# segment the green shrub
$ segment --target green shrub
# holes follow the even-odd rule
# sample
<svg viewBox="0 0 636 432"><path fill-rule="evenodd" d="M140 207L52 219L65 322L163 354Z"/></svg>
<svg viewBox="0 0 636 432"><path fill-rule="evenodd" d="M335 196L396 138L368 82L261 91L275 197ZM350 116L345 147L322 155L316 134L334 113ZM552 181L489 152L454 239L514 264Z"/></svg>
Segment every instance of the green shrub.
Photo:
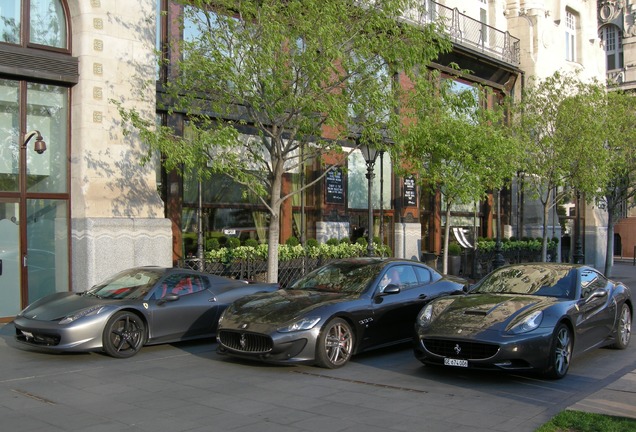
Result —
<svg viewBox="0 0 636 432"><path fill-rule="evenodd" d="M337 238L331 238L327 240L326 244L332 246L336 246L341 243L340 242Z"/></svg>
<svg viewBox="0 0 636 432"><path fill-rule="evenodd" d="M319 243L316 239L312 238L311 238L306 241L307 248L314 248L318 247Z"/></svg>
<svg viewBox="0 0 636 432"><path fill-rule="evenodd" d="M245 240L243 245L247 247L252 247L256 248L259 244L259 243L256 239L250 238L249 238Z"/></svg>
<svg viewBox="0 0 636 432"><path fill-rule="evenodd" d="M448 246L448 254L452 256L457 256L461 255L461 248L459 244L454 242L450 242Z"/></svg>
<svg viewBox="0 0 636 432"><path fill-rule="evenodd" d="M286 240L285 244L289 246L296 246L300 245L300 241L295 236L291 236Z"/></svg>
<svg viewBox="0 0 636 432"><path fill-rule="evenodd" d="M344 238L340 239L340 244L351 244L351 239L348 237L342 237Z"/></svg>
<svg viewBox="0 0 636 432"><path fill-rule="evenodd" d="M227 239L227 243L226 243L228 248L233 249L238 247L241 246L241 242L239 238L233 237L231 237Z"/></svg>
<svg viewBox="0 0 636 432"><path fill-rule="evenodd" d="M211 238L206 241L206 250L217 250L220 248L220 244L217 238Z"/></svg>
<svg viewBox="0 0 636 432"><path fill-rule="evenodd" d="M360 237L356 240L356 244L366 246L368 243L367 238L365 237Z"/></svg>

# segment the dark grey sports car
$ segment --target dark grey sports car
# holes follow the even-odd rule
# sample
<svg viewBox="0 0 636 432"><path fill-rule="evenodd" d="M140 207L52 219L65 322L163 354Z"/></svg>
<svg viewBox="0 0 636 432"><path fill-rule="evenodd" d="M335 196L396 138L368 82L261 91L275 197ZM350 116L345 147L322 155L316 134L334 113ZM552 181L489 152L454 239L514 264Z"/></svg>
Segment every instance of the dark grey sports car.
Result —
<svg viewBox="0 0 636 432"><path fill-rule="evenodd" d="M164 343L216 336L218 318L227 305L243 296L260 292L270 292L278 289L278 284L254 284L184 269L153 267L139 267L123 271L87 291L79 293L62 292L53 294L36 301L21 312L14 320L17 340L30 345L58 351L84 351L103 350L111 356L121 358L133 356L145 345Z"/></svg>
<svg viewBox="0 0 636 432"><path fill-rule="evenodd" d="M428 304L418 316L416 326L415 356L425 364L439 364L453 367L512 370L539 370L549 378L556 379L564 377L568 371L572 357L594 348L608 345L620 349L626 348L630 340L633 305L630 289L620 282L610 280L593 268L581 265L533 263L505 266L492 272L474 286L466 296L443 298Z"/></svg>
<svg viewBox="0 0 636 432"><path fill-rule="evenodd" d="M220 319L217 340L219 353L276 363L316 363L322 367L335 368L343 366L355 353L413 339L414 322L418 312L426 302L443 295L463 292L465 280L445 278L433 269L419 262L407 260L370 258L341 260L325 265L297 281L289 288L272 293L255 295L239 299L227 308Z"/></svg>

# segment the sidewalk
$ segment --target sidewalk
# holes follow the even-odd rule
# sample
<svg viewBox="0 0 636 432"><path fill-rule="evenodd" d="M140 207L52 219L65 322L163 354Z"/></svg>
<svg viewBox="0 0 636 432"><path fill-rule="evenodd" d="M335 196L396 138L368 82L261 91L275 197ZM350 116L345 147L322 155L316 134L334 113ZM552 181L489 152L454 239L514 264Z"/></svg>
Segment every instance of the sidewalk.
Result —
<svg viewBox="0 0 636 432"><path fill-rule="evenodd" d="M621 417L627 417L636 419L636 370L633 370L606 387L569 407L568 409L578 411L602 414ZM632 289L632 299L636 298L636 266L632 266L632 259L625 261L615 261L611 279L623 282ZM636 340L631 340L630 344L636 343Z"/></svg>

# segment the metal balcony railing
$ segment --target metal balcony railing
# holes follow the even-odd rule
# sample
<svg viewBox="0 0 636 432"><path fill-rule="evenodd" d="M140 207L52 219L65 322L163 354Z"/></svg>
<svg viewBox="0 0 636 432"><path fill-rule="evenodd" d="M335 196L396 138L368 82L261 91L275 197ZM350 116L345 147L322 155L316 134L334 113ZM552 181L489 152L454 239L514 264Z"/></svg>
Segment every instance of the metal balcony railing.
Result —
<svg viewBox="0 0 636 432"><path fill-rule="evenodd" d="M509 32L504 32L459 12L458 8L450 8L430 0L423 0L425 12L418 17L408 17L417 21L421 24L427 24L440 21L453 42L480 52L497 59L515 66L520 65L520 39L511 36Z"/></svg>

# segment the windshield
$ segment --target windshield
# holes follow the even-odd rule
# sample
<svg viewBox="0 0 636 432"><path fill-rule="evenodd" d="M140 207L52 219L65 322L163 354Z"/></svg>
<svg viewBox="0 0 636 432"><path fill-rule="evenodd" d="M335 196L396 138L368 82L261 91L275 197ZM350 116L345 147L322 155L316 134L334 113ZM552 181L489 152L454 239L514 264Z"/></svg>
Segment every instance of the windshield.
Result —
<svg viewBox="0 0 636 432"><path fill-rule="evenodd" d="M295 282L287 289L321 291L352 294L358 294L363 292L371 282L378 276L381 266L378 262L371 262L364 260L354 261L336 262L322 267L316 270Z"/></svg>
<svg viewBox="0 0 636 432"><path fill-rule="evenodd" d="M136 299L143 298L152 288L161 277L162 273L150 270L145 270L136 269L125 271L117 274L87 291L85 294L107 299Z"/></svg>
<svg viewBox="0 0 636 432"><path fill-rule="evenodd" d="M471 293L492 293L515 294L537 295L564 298L574 298L576 270L569 266L533 265L521 265L505 267L493 272L478 283Z"/></svg>

